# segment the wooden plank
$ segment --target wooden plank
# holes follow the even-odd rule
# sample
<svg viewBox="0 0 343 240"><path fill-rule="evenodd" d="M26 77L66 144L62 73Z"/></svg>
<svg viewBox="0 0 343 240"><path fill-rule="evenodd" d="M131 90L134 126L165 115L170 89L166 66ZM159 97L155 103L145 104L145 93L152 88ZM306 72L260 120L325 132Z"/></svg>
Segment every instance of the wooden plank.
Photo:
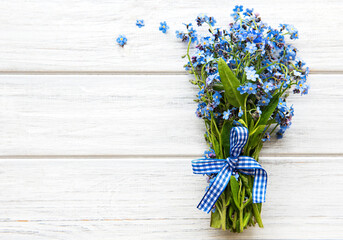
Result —
<svg viewBox="0 0 343 240"><path fill-rule="evenodd" d="M133 159L0 159L0 189L3 194L0 195L0 238L6 239L120 239L163 239L171 236L175 239L318 239L341 239L341 228L343 221L343 180L341 176L343 169L343 159L326 157L322 158L261 158L261 163L269 174L267 201L263 207L264 229L252 228L242 234L234 234L209 228L209 216L195 208L201 198L207 185L205 177L192 175L190 158L166 159L151 159L147 158Z"/></svg>
<svg viewBox="0 0 343 240"><path fill-rule="evenodd" d="M174 32L183 28L182 23L192 21L200 13L205 12L216 17L220 26L226 26L231 20L230 15L234 5L241 4L253 8L262 15L264 21L275 27L280 23L287 23L295 25L299 29L300 38L296 43L301 55L310 66L312 71L343 71L343 51L343 32L339 30L343 23L341 12L343 2L339 0L324 1L320 0L305 0L301 1L293 0L275 0L272 5L268 0L253 1L247 0L241 3L223 0L217 1L215 5L210 1L193 1L169 0L157 2L151 1L138 2L133 0L121 1L69 1L53 0L49 1L31 0L25 1L14 0L1 3L0 16L0 28L2 33L0 37L0 71L77 71L108 71L112 72L139 71L165 71L170 72L183 71L182 67L185 61L179 57L185 54L185 45L176 41ZM120 34L125 34L128 38L128 45L123 49L116 45L115 38ZM167 36L158 31L159 22L166 20L171 28ZM135 21L142 18L146 21L146 27L139 29L135 26Z"/></svg>
<svg viewBox="0 0 343 240"><path fill-rule="evenodd" d="M204 128L202 121L195 117L196 104L192 101L197 90L188 82L189 76L181 75L101 75L0 75L0 125L1 137L0 156L61 155L130 155L199 156L207 149L203 138ZM311 75L309 80L311 84L310 94L306 96L290 96L290 102L294 104L296 114L292 126L282 140L267 142L261 155L330 154L342 154L343 146L342 103L343 95L341 90L343 86L342 75Z"/></svg>

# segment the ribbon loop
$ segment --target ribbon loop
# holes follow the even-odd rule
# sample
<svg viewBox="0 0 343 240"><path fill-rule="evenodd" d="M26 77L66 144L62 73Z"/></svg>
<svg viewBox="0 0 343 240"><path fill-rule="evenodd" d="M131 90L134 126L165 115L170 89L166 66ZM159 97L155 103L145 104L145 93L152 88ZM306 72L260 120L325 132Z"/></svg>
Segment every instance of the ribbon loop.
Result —
<svg viewBox="0 0 343 240"><path fill-rule="evenodd" d="M267 174L260 164L250 157L246 156L240 156L242 150L247 142L249 134L247 128L243 127L235 127L231 129L230 136L230 157L226 159L198 159L192 161L193 174L217 174L213 182L198 205L197 208L206 212L209 213L217 200L225 189L230 180L232 173L238 171L248 175L254 175L253 196L253 203L258 203L265 202L266 189L267 183Z"/></svg>
<svg viewBox="0 0 343 240"><path fill-rule="evenodd" d="M242 150L247 142L249 134L248 133L248 129L244 127L234 127L231 129L230 136L230 155L232 158L236 158L241 154Z"/></svg>

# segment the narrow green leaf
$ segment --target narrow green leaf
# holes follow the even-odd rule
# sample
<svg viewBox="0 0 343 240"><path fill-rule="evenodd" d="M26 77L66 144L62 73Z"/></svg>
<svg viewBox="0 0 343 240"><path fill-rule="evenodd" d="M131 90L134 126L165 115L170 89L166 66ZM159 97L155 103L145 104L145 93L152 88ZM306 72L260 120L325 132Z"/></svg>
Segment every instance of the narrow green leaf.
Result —
<svg viewBox="0 0 343 240"><path fill-rule="evenodd" d="M244 218L243 223L243 227L246 227L252 215L251 210L252 209L249 209Z"/></svg>
<svg viewBox="0 0 343 240"><path fill-rule="evenodd" d="M251 132L250 133L249 135L252 136L250 135L256 134L257 135L263 132L266 126L267 125L260 125Z"/></svg>
<svg viewBox="0 0 343 240"><path fill-rule="evenodd" d="M213 148L214 152L215 150L216 155L219 155L220 151L221 151L218 140L217 140L215 136L214 135L212 140L214 141L212 142Z"/></svg>
<svg viewBox="0 0 343 240"><path fill-rule="evenodd" d="M244 99L245 95L241 95L239 91L236 89L240 86L240 82L236 77L226 63L221 57L218 62L218 69L221 80L223 86L225 91L224 95L226 99L227 99L229 103L236 107L240 107L244 108Z"/></svg>
<svg viewBox="0 0 343 240"><path fill-rule="evenodd" d="M259 125L254 131L249 134L249 145L253 148L255 148L259 142L260 138L260 134L263 133L264 129L265 129L266 125Z"/></svg>
<svg viewBox="0 0 343 240"><path fill-rule="evenodd" d="M238 122L239 122L244 126L248 128L246 124L243 119L239 119Z"/></svg>
<svg viewBox="0 0 343 240"><path fill-rule="evenodd" d="M231 189L232 197L238 209L240 209L239 194L239 184L234 176L231 176L230 181L230 185Z"/></svg>
<svg viewBox="0 0 343 240"><path fill-rule="evenodd" d="M225 158L229 157L230 153L230 133L232 126L232 122L230 121L225 121L222 127L221 132L221 136L222 146L224 154L224 158Z"/></svg>
<svg viewBox="0 0 343 240"><path fill-rule="evenodd" d="M262 113L259 124L261 125L265 125L273 113L276 108L278 104L280 95L278 94L276 94L270 101L270 102L266 108L262 111Z"/></svg>

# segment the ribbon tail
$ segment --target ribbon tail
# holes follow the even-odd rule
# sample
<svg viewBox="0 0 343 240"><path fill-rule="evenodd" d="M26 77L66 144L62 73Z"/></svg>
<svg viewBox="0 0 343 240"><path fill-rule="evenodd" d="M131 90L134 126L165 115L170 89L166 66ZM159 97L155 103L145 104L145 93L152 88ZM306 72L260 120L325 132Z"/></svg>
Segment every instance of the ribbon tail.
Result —
<svg viewBox="0 0 343 240"><path fill-rule="evenodd" d="M241 172L248 175L254 175L254 183L252 193L253 191L253 203L260 203L265 202L266 191L267 183L267 173L258 162L254 159L250 157L246 156L240 156L238 161L237 168Z"/></svg>
<svg viewBox="0 0 343 240"><path fill-rule="evenodd" d="M228 165L225 165L217 175L214 181L207 191L198 205L197 208L204 211L208 214L210 212L213 206L224 190L229 182L232 174L232 170L230 169L229 169Z"/></svg>
<svg viewBox="0 0 343 240"><path fill-rule="evenodd" d="M253 189L253 203L260 203L265 202L266 189L267 185L267 174L265 170L263 169L256 169L255 172L254 184Z"/></svg>

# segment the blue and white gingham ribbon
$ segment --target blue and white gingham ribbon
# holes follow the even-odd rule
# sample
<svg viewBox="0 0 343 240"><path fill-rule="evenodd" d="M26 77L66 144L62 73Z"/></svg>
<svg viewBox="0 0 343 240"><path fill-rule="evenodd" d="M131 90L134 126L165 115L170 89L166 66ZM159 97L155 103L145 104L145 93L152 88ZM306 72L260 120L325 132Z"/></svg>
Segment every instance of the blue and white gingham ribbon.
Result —
<svg viewBox="0 0 343 240"><path fill-rule="evenodd" d="M230 180L231 175L235 172L239 171L247 175L254 175L253 196L253 203L258 203L265 202L265 198L267 182L267 173L255 159L247 156L239 156L248 139L249 134L247 128L243 127L232 127L230 134L230 157L226 159L198 159L192 161L193 174L213 174L218 173L197 207L199 209L209 213L217 200L226 187Z"/></svg>

